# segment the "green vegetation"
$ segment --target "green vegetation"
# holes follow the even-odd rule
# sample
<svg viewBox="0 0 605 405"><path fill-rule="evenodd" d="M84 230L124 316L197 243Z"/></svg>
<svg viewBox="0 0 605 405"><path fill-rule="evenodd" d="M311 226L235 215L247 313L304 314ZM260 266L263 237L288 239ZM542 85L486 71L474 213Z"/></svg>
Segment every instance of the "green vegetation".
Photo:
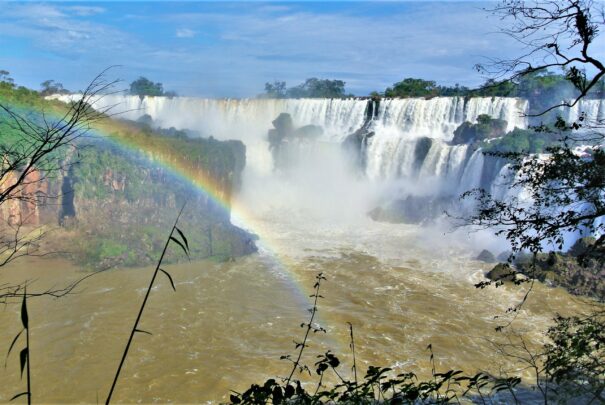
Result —
<svg viewBox="0 0 605 405"><path fill-rule="evenodd" d="M530 115L545 111L554 102L577 97L579 92L570 81L567 75L559 74L549 71L536 71L505 82L489 79L479 88L473 89L463 86L442 86L433 81L414 78L407 78L386 89L383 93L385 97L401 98L416 97L457 96L470 97L516 97L528 99L530 106ZM605 80L601 79L587 94L587 98L601 98L605 96Z"/></svg>
<svg viewBox="0 0 605 405"><path fill-rule="evenodd" d="M13 107L39 107L48 104L38 92L26 88L22 86L15 85L13 80L7 71L0 71L0 103Z"/></svg>
<svg viewBox="0 0 605 405"><path fill-rule="evenodd" d="M161 254L157 262L155 269L144 298L126 344L123 354L107 397L105 403L109 405L113 393L117 385L121 371L129 352L130 347L136 333L145 333L151 335L150 331L145 331L138 328L139 323L146 307L147 302L154 285L157 276L160 272L167 277L173 290L177 291L171 274L161 267L169 247L175 245L181 248L188 259L190 254L188 239L178 226L178 224L186 204L181 208L172 228L169 235L165 240Z"/></svg>
<svg viewBox="0 0 605 405"><path fill-rule="evenodd" d="M265 84L265 93L258 96L261 98L344 98L353 96L345 94L345 82L340 80L334 80L313 78L309 78L303 83L297 86L286 88L286 82L280 81Z"/></svg>
<svg viewBox="0 0 605 405"><path fill-rule="evenodd" d="M482 141L489 139L496 138L504 136L507 126L507 122L504 120L491 118L489 115L482 114L477 117L477 123L473 124L467 121L463 123L454 131L453 144L464 144Z"/></svg>
<svg viewBox="0 0 605 405"><path fill-rule="evenodd" d="M481 147L484 152L491 155L514 154L533 154L546 152L547 148L561 144L560 139L552 136L551 132L555 126L543 126L536 128L525 129L515 128L511 132L506 133L507 121L492 118L488 115L483 114L478 116L477 123L463 122L454 132L454 136L452 143L456 145L463 144L475 144Z"/></svg>
<svg viewBox="0 0 605 405"><path fill-rule="evenodd" d="M79 248L78 260L90 266L105 268L118 265L137 266L153 263L163 237L167 218L159 211L187 200L192 201L192 211L186 226L191 244L191 257L225 259L235 256L241 244L240 237L246 237L229 224L229 214L210 197L203 194L185 179L180 178L166 168L153 163L155 159L174 162L177 169L192 179L206 186L210 183L202 178L207 177L228 197L232 188L238 184L246 149L241 142L226 142L201 138L192 139L185 136L164 136L125 125L119 126L112 124L113 133L110 137L131 145L144 144L151 156L135 151L129 151L109 141L97 140L80 151L79 163L74 166L71 174L77 205L81 207L78 220L84 229L95 229L93 241L88 236ZM119 215L115 214L110 207L121 206ZM169 254L165 260L172 261L173 257ZM111 226L102 222L110 220Z"/></svg>
<svg viewBox="0 0 605 405"><path fill-rule="evenodd" d="M391 87L387 88L384 93L385 97L424 97L437 95L437 87L435 81L429 81L421 79L408 78L396 83Z"/></svg>
<svg viewBox="0 0 605 405"><path fill-rule="evenodd" d="M270 82L265 83L265 93L260 97L267 98L274 98L272 99L287 98L287 93L286 82L282 81L275 81L272 83L268 83Z"/></svg>
<svg viewBox="0 0 605 405"><path fill-rule="evenodd" d="M482 150L489 153L497 152L498 153L521 153L525 154L530 153L532 154L545 152L547 147L559 144L560 142L547 134L529 129L524 129L516 128L501 138L490 140L481 144Z"/></svg>
<svg viewBox="0 0 605 405"><path fill-rule="evenodd" d="M172 91L164 91L163 84L159 82L154 82L146 78L141 76L130 84L130 88L129 93L132 95L137 95L141 97L148 96L163 96L172 97L176 96L176 93Z"/></svg>
<svg viewBox="0 0 605 405"><path fill-rule="evenodd" d="M70 92L64 88L62 84L53 80L47 80L41 83L41 87L40 96L46 96L54 94L67 94Z"/></svg>

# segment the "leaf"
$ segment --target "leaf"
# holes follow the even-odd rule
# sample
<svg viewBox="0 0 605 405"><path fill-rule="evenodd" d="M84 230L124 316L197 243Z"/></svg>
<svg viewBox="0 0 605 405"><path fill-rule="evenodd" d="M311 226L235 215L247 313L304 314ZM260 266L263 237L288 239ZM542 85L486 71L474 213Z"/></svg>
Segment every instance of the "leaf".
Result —
<svg viewBox="0 0 605 405"><path fill-rule="evenodd" d="M179 228L175 226L176 231L178 232L184 242L187 249L189 252L189 248L188 241L184 234Z"/></svg>
<svg viewBox="0 0 605 405"><path fill-rule="evenodd" d="M21 379L25 366L25 365L28 359L28 349L26 346L20 353L20 361L21 375Z"/></svg>
<svg viewBox="0 0 605 405"><path fill-rule="evenodd" d="M174 241L177 244L182 248L185 254L189 257L189 254L187 250L183 244L183 243L179 241L179 240L172 236L170 236L170 240Z"/></svg>
<svg viewBox="0 0 605 405"><path fill-rule="evenodd" d="M16 335L11 344L7 353L5 363L5 369L6 367L8 358L16 342L25 329L23 329Z"/></svg>
<svg viewBox="0 0 605 405"><path fill-rule="evenodd" d="M23 303L22 302L21 314L21 318L23 326L27 329L28 327L28 316L26 302L26 292L24 292Z"/></svg>
<svg viewBox="0 0 605 405"><path fill-rule="evenodd" d="M146 333L144 334L152 335L152 333L150 333L150 332L138 329L135 329L135 332Z"/></svg>
<svg viewBox="0 0 605 405"><path fill-rule="evenodd" d="M283 392L281 387L277 386L275 386L272 393L273 400L273 404L276 405L281 403L284 397Z"/></svg>
<svg viewBox="0 0 605 405"><path fill-rule="evenodd" d="M230 397L230 401L234 404L239 404L241 402L240 398L239 398L235 395L231 394Z"/></svg>
<svg viewBox="0 0 605 405"><path fill-rule="evenodd" d="M16 399L24 395L28 395L30 393L26 392L21 392L23 393L20 393L12 397L9 401L10 402L11 402Z"/></svg>
<svg viewBox="0 0 605 405"><path fill-rule="evenodd" d="M167 276L174 291L176 291L176 289L173 280L171 276L168 272L163 269L160 268L159 270L165 274Z"/></svg>
<svg viewBox="0 0 605 405"><path fill-rule="evenodd" d="M285 389L285 398L290 398L295 394L295 390L293 386L291 385L287 385Z"/></svg>

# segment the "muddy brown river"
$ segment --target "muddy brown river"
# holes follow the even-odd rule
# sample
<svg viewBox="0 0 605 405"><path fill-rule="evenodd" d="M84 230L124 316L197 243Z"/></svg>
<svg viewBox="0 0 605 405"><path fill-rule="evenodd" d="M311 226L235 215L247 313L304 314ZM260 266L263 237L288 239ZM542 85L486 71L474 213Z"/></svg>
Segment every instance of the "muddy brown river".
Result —
<svg viewBox="0 0 605 405"><path fill-rule="evenodd" d="M231 390L240 391L269 377L288 375L289 365L278 357L294 352L293 340L302 338L301 322L307 320L315 274L322 271L326 277L319 306L318 322L328 333L313 335L303 361L312 366L316 354L332 349L343 361L342 373L351 374L347 321L354 325L359 370L364 372L368 365L390 366L398 373L406 369L426 377L431 370L426 345L433 344L438 371L457 367L468 372L484 371L496 374L520 369L520 365L496 352L492 343L506 338L495 330L507 308L521 299L526 287L473 288L491 266L472 260L467 246L459 243L461 236L444 233L434 234L419 227L368 222L322 225L291 215L280 221L258 218L254 226L261 237L260 253L228 263L196 262L167 266L175 281L176 293L164 277L156 283L140 327L154 335L137 334L113 398L116 403L184 402L226 402ZM32 390L35 403L89 403L104 402L120 357L152 273L152 267L108 270L88 279L71 295L58 299L46 297L30 300ZM555 313L568 314L588 309L585 303L562 290L537 285L511 327L535 348L544 342L544 331ZM28 259L14 263L1 271L2 282L34 280L31 290L53 285L63 285L84 275L86 270L60 259ZM13 395L24 390L24 381L20 379L18 351L23 343L18 343L5 368L0 370L0 402L7 402ZM19 305L6 305L0 312L0 353L7 353L11 340L20 331ZM527 379L532 375L520 372Z"/></svg>

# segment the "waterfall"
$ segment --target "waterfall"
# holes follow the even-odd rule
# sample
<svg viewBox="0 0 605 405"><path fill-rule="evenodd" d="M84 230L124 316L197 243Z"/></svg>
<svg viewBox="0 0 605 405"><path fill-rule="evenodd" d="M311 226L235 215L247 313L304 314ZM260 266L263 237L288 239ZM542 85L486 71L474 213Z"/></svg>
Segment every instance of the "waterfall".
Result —
<svg viewBox="0 0 605 405"><path fill-rule="evenodd" d="M483 97L466 99L461 97L437 97L429 99L416 98L404 99L387 99L382 101L379 110L378 121L385 127L398 127L402 132L419 136L425 136L446 140L451 140L455 129L465 121L476 122L478 115L485 114L508 121L508 131L516 127L525 128L527 124L523 114L527 109L527 101L515 98L491 97Z"/></svg>
<svg viewBox="0 0 605 405"><path fill-rule="evenodd" d="M563 119L568 122L577 122L582 112L585 116L585 122L590 123L605 122L605 99L581 99L577 104L569 108L565 107L563 108L559 108L559 112Z"/></svg>
<svg viewBox="0 0 605 405"><path fill-rule="evenodd" d="M166 128L189 129L199 131L202 136L213 136L218 139L241 139L248 148L248 161L257 171L268 172L272 168L271 157L267 149L266 133L279 113L290 113L295 127L311 124L321 126L324 131L321 142L339 143L365 123L368 99L206 99L184 97L145 97L117 95L106 95L93 99L93 108L104 109L112 107L111 111L118 118L135 120L146 114L152 117L155 125ZM452 139L454 130L464 121L475 122L479 115L485 114L508 121L508 130L517 127L525 128L528 124L522 114L527 108L527 102L523 99L495 97L466 98L460 97L437 97L429 99L418 98L404 99L382 99L373 113L373 120L369 129L375 134L368 142L365 150L366 176L373 180L384 180L422 176L441 177L449 182L458 182L463 175L467 146L450 146L446 142ZM53 96L64 101L75 99L77 95ZM427 146L426 138L431 140L429 150L421 150Z"/></svg>

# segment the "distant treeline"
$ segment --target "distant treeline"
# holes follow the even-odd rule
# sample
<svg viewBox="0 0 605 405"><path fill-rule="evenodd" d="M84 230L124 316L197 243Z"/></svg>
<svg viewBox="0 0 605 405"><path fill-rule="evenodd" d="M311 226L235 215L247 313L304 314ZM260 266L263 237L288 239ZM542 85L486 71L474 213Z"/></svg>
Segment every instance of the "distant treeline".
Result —
<svg viewBox="0 0 605 405"><path fill-rule="evenodd" d="M457 84L453 87L437 85L435 81L429 81L420 79L408 78L389 87L382 94L374 92L374 95L382 95L386 97L425 97L448 96L481 97L518 97L528 99L532 110L541 111L546 109L558 100L570 99L578 96L579 92L567 78L563 75L550 72L536 72L522 77L517 82L507 81L497 81L491 78L478 88L472 89ZM605 98L605 81L601 80L599 84L589 93L587 98Z"/></svg>
<svg viewBox="0 0 605 405"><path fill-rule="evenodd" d="M435 81L415 78L406 78L387 88L382 92L374 91L369 95L393 98L453 96L474 97L490 97L494 96L511 97L521 97L529 100L533 108L540 109L552 104L553 100L560 100L575 97L578 92L564 75L547 72L538 72L521 77L517 82L505 81L499 82L493 79L488 80L478 88L472 89L468 87L459 85L449 86L438 85ZM345 92L345 82L341 80L335 80L311 78L299 85L287 88L285 81L265 82L265 92L259 95L260 98L342 98L354 96ZM601 80L600 84L589 94L589 98L605 98L605 81Z"/></svg>
<svg viewBox="0 0 605 405"><path fill-rule="evenodd" d="M285 81L274 81L273 83L265 82L265 92L257 96L260 98L339 98L354 97L354 95L345 93L345 82L341 80L334 80L313 78L309 78L304 83L287 89Z"/></svg>

